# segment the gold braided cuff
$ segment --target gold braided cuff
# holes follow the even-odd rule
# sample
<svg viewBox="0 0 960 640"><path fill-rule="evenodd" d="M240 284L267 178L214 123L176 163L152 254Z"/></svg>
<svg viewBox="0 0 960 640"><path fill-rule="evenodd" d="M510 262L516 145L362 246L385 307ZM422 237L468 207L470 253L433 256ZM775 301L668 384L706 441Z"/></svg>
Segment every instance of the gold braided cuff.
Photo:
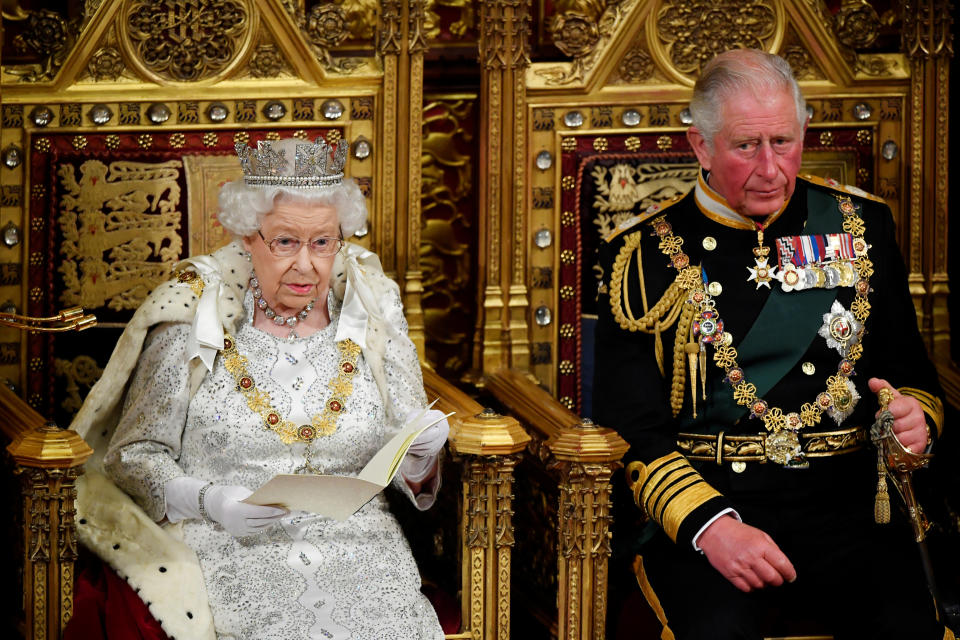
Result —
<svg viewBox="0 0 960 640"><path fill-rule="evenodd" d="M901 387L898 390L902 395L912 397L919 401L922 409L933 423L936 429L936 434L938 438L942 436L944 417L944 410L942 402L939 398L929 393L919 389L910 387Z"/></svg>
<svg viewBox="0 0 960 640"><path fill-rule="evenodd" d="M698 507L721 494L710 486L680 453L672 452L646 465L632 462L627 472L631 474L635 470L639 473L636 482L632 485L635 503L642 511L659 524L671 539L675 542L683 520Z"/></svg>

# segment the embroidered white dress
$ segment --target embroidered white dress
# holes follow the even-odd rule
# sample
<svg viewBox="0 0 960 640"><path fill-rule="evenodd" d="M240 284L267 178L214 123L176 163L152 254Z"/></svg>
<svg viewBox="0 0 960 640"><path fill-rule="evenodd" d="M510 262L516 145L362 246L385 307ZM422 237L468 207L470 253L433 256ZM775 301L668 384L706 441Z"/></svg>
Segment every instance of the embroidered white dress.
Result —
<svg viewBox="0 0 960 640"><path fill-rule="evenodd" d="M191 519L182 522L182 535L200 560L218 638L250 640L274 639L440 639L444 637L431 604L420 592L420 577L408 545L382 493L344 523L296 511L261 535L236 538L214 523ZM292 473L304 463L304 443L286 444L251 411L219 356L191 400L184 354L190 325L167 323L150 334L126 395L123 414L104 460L108 474L158 522L165 516L164 483L183 474L220 484L244 486L253 491L276 474ZM340 308L336 296L329 295L330 326L304 339L283 340L252 327L252 298L248 291L244 303L248 320L233 337L259 390L269 393L274 409L297 424L309 424L313 415L321 415L330 393L328 383L337 376L340 354L334 341ZM351 393L333 434L314 441L313 465L328 474L356 475L401 425L386 416L401 416L424 405L423 388L413 388L400 373L419 366L411 343L389 342L383 359L392 410L387 411L369 366L360 355ZM387 317L407 330L398 298L386 305Z"/></svg>

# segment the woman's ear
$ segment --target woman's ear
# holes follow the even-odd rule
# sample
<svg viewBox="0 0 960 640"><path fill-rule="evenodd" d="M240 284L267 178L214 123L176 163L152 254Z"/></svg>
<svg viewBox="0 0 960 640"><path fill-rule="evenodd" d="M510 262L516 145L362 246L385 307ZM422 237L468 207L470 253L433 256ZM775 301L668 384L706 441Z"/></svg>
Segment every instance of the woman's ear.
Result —
<svg viewBox="0 0 960 640"><path fill-rule="evenodd" d="M242 243L245 250L248 254L252 252L254 236L252 235L242 237Z"/></svg>

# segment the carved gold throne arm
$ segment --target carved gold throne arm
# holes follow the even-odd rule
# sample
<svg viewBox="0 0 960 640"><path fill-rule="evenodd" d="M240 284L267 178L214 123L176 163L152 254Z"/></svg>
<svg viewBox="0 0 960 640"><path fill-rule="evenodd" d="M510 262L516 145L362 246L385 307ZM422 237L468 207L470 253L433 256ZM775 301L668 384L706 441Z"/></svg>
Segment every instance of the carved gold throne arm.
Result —
<svg viewBox="0 0 960 640"><path fill-rule="evenodd" d="M612 474L620 465L629 445L613 430L599 426L574 414L522 372L515 370L501 370L487 379L486 384L490 392L519 418L533 437L531 461L549 471L557 481L559 496L556 526L557 599L556 638L603 638L606 634L607 568L611 552L610 537Z"/></svg>
<svg viewBox="0 0 960 640"><path fill-rule="evenodd" d="M83 465L93 451L76 432L62 429L47 421L7 387L0 383L0 429L11 443L6 447L14 462L14 474L21 477L23 537L22 590L24 596L23 637L33 640L59 639L63 629L73 614L74 567L77 556L77 542L75 516L76 480L83 472Z"/></svg>
<svg viewBox="0 0 960 640"><path fill-rule="evenodd" d="M431 369L423 367L424 385L429 398L439 397L436 408L446 413L452 411L456 413L450 420L450 448L454 458L462 465L460 514L461 614L462 625L460 633L447 635L448 639L486 638L507 640L510 636L511 555L514 539L512 500L514 467L530 439L516 420L483 407Z"/></svg>

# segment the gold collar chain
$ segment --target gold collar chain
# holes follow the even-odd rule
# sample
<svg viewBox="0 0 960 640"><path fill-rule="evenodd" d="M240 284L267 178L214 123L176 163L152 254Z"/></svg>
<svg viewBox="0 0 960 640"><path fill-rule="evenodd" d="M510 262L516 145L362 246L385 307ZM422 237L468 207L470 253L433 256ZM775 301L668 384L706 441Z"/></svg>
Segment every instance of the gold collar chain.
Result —
<svg viewBox="0 0 960 640"><path fill-rule="evenodd" d="M269 394L258 390L246 367L247 359L236 348L236 341L226 332L222 354L225 368L234 376L237 387L244 395L248 407L260 416L266 428L277 433L285 445L303 441L307 446L304 453L305 461L294 473L318 474L322 470L314 466L312 458L314 453L311 444L318 437L330 435L336 431L338 420L345 407L346 399L353 393L352 379L356 371L356 363L362 348L349 339L336 343L340 354L337 376L328 383L331 394L321 415L312 417L311 424L297 425L291 421L283 419L271 405ZM194 270L182 270L175 273L178 282L189 285L198 298L202 295L205 283Z"/></svg>
<svg viewBox="0 0 960 640"><path fill-rule="evenodd" d="M777 437L768 442L768 452L772 460L785 465L796 455L799 445L796 433L804 427L818 424L824 411L835 409L842 415L852 408L854 399L849 378L854 373L854 365L863 353L861 340L871 308L868 298L869 279L873 274L873 266L868 256L869 245L864 241L865 225L859 214L860 206L853 203L849 197L836 195L843 220L843 231L852 235L856 258L853 264L860 278L855 285L855 297L850 310L861 325L857 339L847 350L847 356L840 361L836 374L827 378L825 391L818 394L813 402L804 403L797 412L784 413L780 407L770 407L766 401L756 396L756 386L747 381L745 372L737 363L738 354L720 321L715 302L706 290L702 279L692 280L683 272L689 261L681 251L683 240L674 235L665 215L656 218L650 222L654 234L660 238L660 250L669 257L679 273L677 280L690 292L689 301L707 322L694 323L698 328L699 350L704 351L707 344L714 344L714 363L726 373L724 380L732 387L735 401L742 406L751 408L750 418L761 418L767 431ZM705 323L710 333L702 330Z"/></svg>
<svg viewBox="0 0 960 640"><path fill-rule="evenodd" d="M238 389L244 396L248 407L262 418L264 427L277 433L285 444L291 444L297 442L310 442L318 437L330 435L336 431L337 422L345 407L346 400L353 393L352 379L356 372L356 362L361 350L353 341L348 339L337 343L340 356L337 375L328 384L331 394L321 415L313 417L311 424L297 425L289 420L283 419L278 411L272 407L269 393L257 389L253 378L247 369L247 358L237 350L235 340L227 334L224 341L224 347L222 352L224 365L234 378Z"/></svg>

